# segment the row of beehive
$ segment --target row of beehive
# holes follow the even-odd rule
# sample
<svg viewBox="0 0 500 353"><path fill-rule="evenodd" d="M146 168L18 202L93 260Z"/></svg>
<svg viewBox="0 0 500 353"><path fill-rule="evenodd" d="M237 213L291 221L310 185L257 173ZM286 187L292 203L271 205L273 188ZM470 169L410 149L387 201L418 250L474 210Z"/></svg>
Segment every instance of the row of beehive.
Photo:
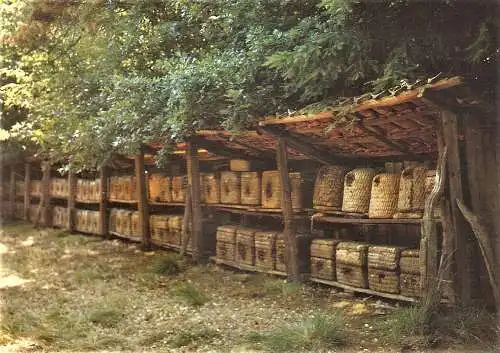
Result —
<svg viewBox="0 0 500 353"><path fill-rule="evenodd" d="M182 236L183 230L183 216L179 214L171 214L167 215L150 215L150 224L151 238L153 242L160 245L181 246L183 242ZM192 247L192 238L190 237L186 247L189 251Z"/></svg>
<svg viewBox="0 0 500 353"><path fill-rule="evenodd" d="M276 231L255 229L233 225L225 225L217 227L216 240L216 255L218 259L227 260L245 265L253 266L265 270L273 270L286 272L285 256L284 255L285 243L283 234Z"/></svg>
<svg viewBox="0 0 500 353"><path fill-rule="evenodd" d="M77 179L76 184L76 193L75 197L77 201L99 202L100 198L101 186L100 180L82 179Z"/></svg>
<svg viewBox="0 0 500 353"><path fill-rule="evenodd" d="M137 200L136 189L136 180L135 176L113 176L109 178L109 199L117 201L132 201Z"/></svg>
<svg viewBox="0 0 500 353"><path fill-rule="evenodd" d="M405 295L411 297L418 297L420 292L419 250L412 250L391 246L383 246L352 242L344 242L332 239L313 239L310 248L310 267L311 277L329 280L361 288L368 288L374 291Z"/></svg>
<svg viewBox="0 0 500 353"><path fill-rule="evenodd" d="M391 173L379 173L373 168L360 168L349 171L345 166L324 166L318 170L316 178L313 201L314 207L320 210L324 209L351 213L366 214L371 218L392 218L421 217L424 208L425 200L431 191L434 184L435 172L424 167L407 168L401 174Z"/></svg>
<svg viewBox="0 0 500 353"><path fill-rule="evenodd" d="M139 212L122 209L112 208L110 212L109 219L109 228L111 232L117 233L124 236L133 237L141 237L140 224L139 216Z"/></svg>
<svg viewBox="0 0 500 353"><path fill-rule="evenodd" d="M50 189L50 195L54 197L65 198L67 198L69 194L69 186L68 181L67 179L59 178L53 178L52 180L51 178Z"/></svg>
<svg viewBox="0 0 500 353"><path fill-rule="evenodd" d="M201 195L202 202L217 204L259 206L263 208L275 209L281 207L279 171L243 172L225 171L218 173L202 173L200 177ZM185 190L187 183L186 176L170 177L152 173L148 178L149 199L153 201L170 202L183 202L185 198ZM292 208L300 209L308 206L305 198L312 193L312 180L299 173L289 173L291 182L292 202Z"/></svg>
<svg viewBox="0 0 500 353"><path fill-rule="evenodd" d="M77 231L92 234L99 234L100 230L100 215L98 211L84 210L79 209L75 211L75 228Z"/></svg>

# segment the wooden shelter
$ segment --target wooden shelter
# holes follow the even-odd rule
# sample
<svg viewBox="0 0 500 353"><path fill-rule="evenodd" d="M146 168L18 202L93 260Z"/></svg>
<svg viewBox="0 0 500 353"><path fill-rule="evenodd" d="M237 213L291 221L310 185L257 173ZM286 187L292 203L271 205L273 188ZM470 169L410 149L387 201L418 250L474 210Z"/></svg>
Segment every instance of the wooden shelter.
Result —
<svg viewBox="0 0 500 353"><path fill-rule="evenodd" d="M266 231L258 247L251 247L256 257L258 248L273 259L264 258L240 263L217 257L216 262L246 270L288 275L293 280L310 280L350 290L404 300L416 300L399 294L385 293L340 282L309 277L308 249L311 239L319 236L348 241L363 241L364 252L371 253L365 246L390 243L394 246L420 248L406 253L419 254L422 295L429 295L436 286L443 291L447 300L468 305L476 299L498 305L500 298L498 282L500 247L500 143L495 109L473 95L460 77L448 79L434 80L401 89L383 97L366 95L350 99L328 110L314 114L264 118L250 130L237 133L219 130L200 130L186 142L176 146L169 169L161 171L169 184L175 178L178 187L181 176L186 175L184 202L158 202L148 199L147 174L160 172L153 165L153 153L162 147L161 143L150 143L133 159L121 157L91 177L100 179L100 199L92 203L100 214L99 234L107 236L116 219L110 217L110 207L122 207L136 213L138 235L113 234L142 242L144 246L159 245L182 251L190 251L199 262L206 262L215 255L216 227L236 221L240 226L272 224L274 228ZM342 165L349 169L366 168L388 172L400 172L406 167L420 165L436 170L434 186L426 202L422 218L373 218L309 206L294 209L292 200L307 189L307 182L297 184L288 172L299 172L304 180L308 171L323 165ZM278 169L280 209L268 209L254 205L206 203L201 198L205 186L199 173L210 173L210 180L217 180L219 171L229 170L228 159L245 160L256 167L256 175L263 170ZM134 170L136 195L131 201L109 200L108 178ZM76 208L85 204L74 198L75 175L70 173L68 183L70 190L66 205L68 212L68 229L74 230ZM183 229L179 244L164 243L161 235L169 229ZM277 266L265 268L248 264L272 263L281 261L287 264L286 273ZM28 163L25 168L25 186L28 191L34 168ZM13 206L18 195L3 192L3 197ZM25 208L30 206L32 196L27 191L23 197ZM223 236L230 249L239 249L237 243L230 244L230 237ZM168 211L172 221L167 222L157 215ZM282 259L279 244L287 244ZM266 244L274 247L272 252L260 247ZM247 236L243 246L254 239ZM183 227L176 225L179 215ZM262 186L262 194L271 191ZM391 271L399 271L399 267L390 267ZM18 170L20 166L11 166L11 170ZM46 171L43 183L48 183ZM401 254L399 249L390 254Z"/></svg>

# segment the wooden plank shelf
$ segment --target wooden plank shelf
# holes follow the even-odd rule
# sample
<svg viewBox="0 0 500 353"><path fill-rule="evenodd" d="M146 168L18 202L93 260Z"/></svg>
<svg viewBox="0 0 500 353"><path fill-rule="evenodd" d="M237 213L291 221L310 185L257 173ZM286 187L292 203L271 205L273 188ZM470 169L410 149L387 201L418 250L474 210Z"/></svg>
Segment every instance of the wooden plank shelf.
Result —
<svg viewBox="0 0 500 353"><path fill-rule="evenodd" d="M234 268L244 271L252 272L265 273L273 275L285 277L287 276L286 272L261 268L244 264L234 262L229 260L216 258L217 257L212 257L209 259L215 263L215 264L219 265L223 265Z"/></svg>
<svg viewBox="0 0 500 353"><path fill-rule="evenodd" d="M108 202L111 203L125 204L136 205L138 204L138 201L136 200L125 200L109 199ZM97 203L99 203L98 200Z"/></svg>
<svg viewBox="0 0 500 353"><path fill-rule="evenodd" d="M154 206L159 206L174 207L185 206L185 203L183 202L162 202L152 201L148 201L148 204Z"/></svg>
<svg viewBox="0 0 500 353"><path fill-rule="evenodd" d="M237 214L272 217L279 218L283 217L282 216L282 209L269 209L253 207L238 205L216 204L205 204L204 206L208 207L212 207L218 211L229 212ZM294 218L307 218L311 216L310 210L303 210L294 212Z"/></svg>
<svg viewBox="0 0 500 353"><path fill-rule="evenodd" d="M158 242L157 240L153 239L151 239L151 244L155 245L155 246L169 250L173 250L177 252L181 252L180 251L182 247L183 246L171 244ZM186 253L189 254L193 253L192 252L192 250L188 249L186 249Z"/></svg>
<svg viewBox="0 0 500 353"><path fill-rule="evenodd" d="M350 218L327 216L319 216L313 215L312 218L315 222L317 221L338 224L421 224L423 219L393 219L361 218Z"/></svg>
<svg viewBox="0 0 500 353"><path fill-rule="evenodd" d="M76 204L77 203L84 204L99 204L99 201L97 200L83 200L75 199Z"/></svg>
<svg viewBox="0 0 500 353"><path fill-rule="evenodd" d="M394 300L410 302L418 302L418 299L410 297L403 296L398 294L387 293L375 291L368 289L364 288L360 288L333 281L315 278L309 278L310 281L313 282L335 287L343 289L349 291L360 293L381 297Z"/></svg>
<svg viewBox="0 0 500 353"><path fill-rule="evenodd" d="M139 237L135 237L122 234L113 231L109 231L109 235L110 234L116 237L130 240L131 241L140 243L141 242L141 238Z"/></svg>
<svg viewBox="0 0 500 353"><path fill-rule="evenodd" d="M66 195L65 197L61 196L50 196L51 199L58 200L62 200L67 201L68 197Z"/></svg>

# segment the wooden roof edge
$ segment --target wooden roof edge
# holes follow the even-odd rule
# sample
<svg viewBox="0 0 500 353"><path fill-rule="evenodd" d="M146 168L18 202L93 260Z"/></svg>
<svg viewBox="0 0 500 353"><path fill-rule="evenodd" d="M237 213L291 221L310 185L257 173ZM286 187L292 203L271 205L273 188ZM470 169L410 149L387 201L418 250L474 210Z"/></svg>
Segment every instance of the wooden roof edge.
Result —
<svg viewBox="0 0 500 353"><path fill-rule="evenodd" d="M452 77L440 80L433 84L421 86L411 90L405 91L395 96L387 96L380 99L372 99L364 102L358 105L352 105L354 112L358 112L364 110L391 106L411 101L420 97L422 90L427 90L438 91L455 87L463 84L463 78L459 76ZM311 115L302 115L294 116L278 119L275 118L267 120L263 120L259 122L259 126L282 124L290 124L302 122L322 120L326 120L330 119L334 116L334 112L330 111L326 111Z"/></svg>

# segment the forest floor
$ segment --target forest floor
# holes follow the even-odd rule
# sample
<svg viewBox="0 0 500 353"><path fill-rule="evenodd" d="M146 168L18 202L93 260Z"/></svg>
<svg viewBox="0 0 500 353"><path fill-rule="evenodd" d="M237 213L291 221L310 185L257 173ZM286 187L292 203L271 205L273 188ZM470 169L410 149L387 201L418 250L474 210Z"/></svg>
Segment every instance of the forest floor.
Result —
<svg viewBox="0 0 500 353"><path fill-rule="evenodd" d="M499 328L489 322L486 328L477 323L478 312L459 318L460 328L445 336L435 335L432 339L416 336L418 309L365 296L357 297L323 286L289 284L276 277L238 272L213 265L195 266L179 260L174 254L161 250L142 252L137 244L116 240L104 240L98 237L72 234L52 229L34 229L30 224L19 223L4 226L0 235L0 287L1 303L0 352L261 352L265 351L344 352L496 352L494 336Z"/></svg>

